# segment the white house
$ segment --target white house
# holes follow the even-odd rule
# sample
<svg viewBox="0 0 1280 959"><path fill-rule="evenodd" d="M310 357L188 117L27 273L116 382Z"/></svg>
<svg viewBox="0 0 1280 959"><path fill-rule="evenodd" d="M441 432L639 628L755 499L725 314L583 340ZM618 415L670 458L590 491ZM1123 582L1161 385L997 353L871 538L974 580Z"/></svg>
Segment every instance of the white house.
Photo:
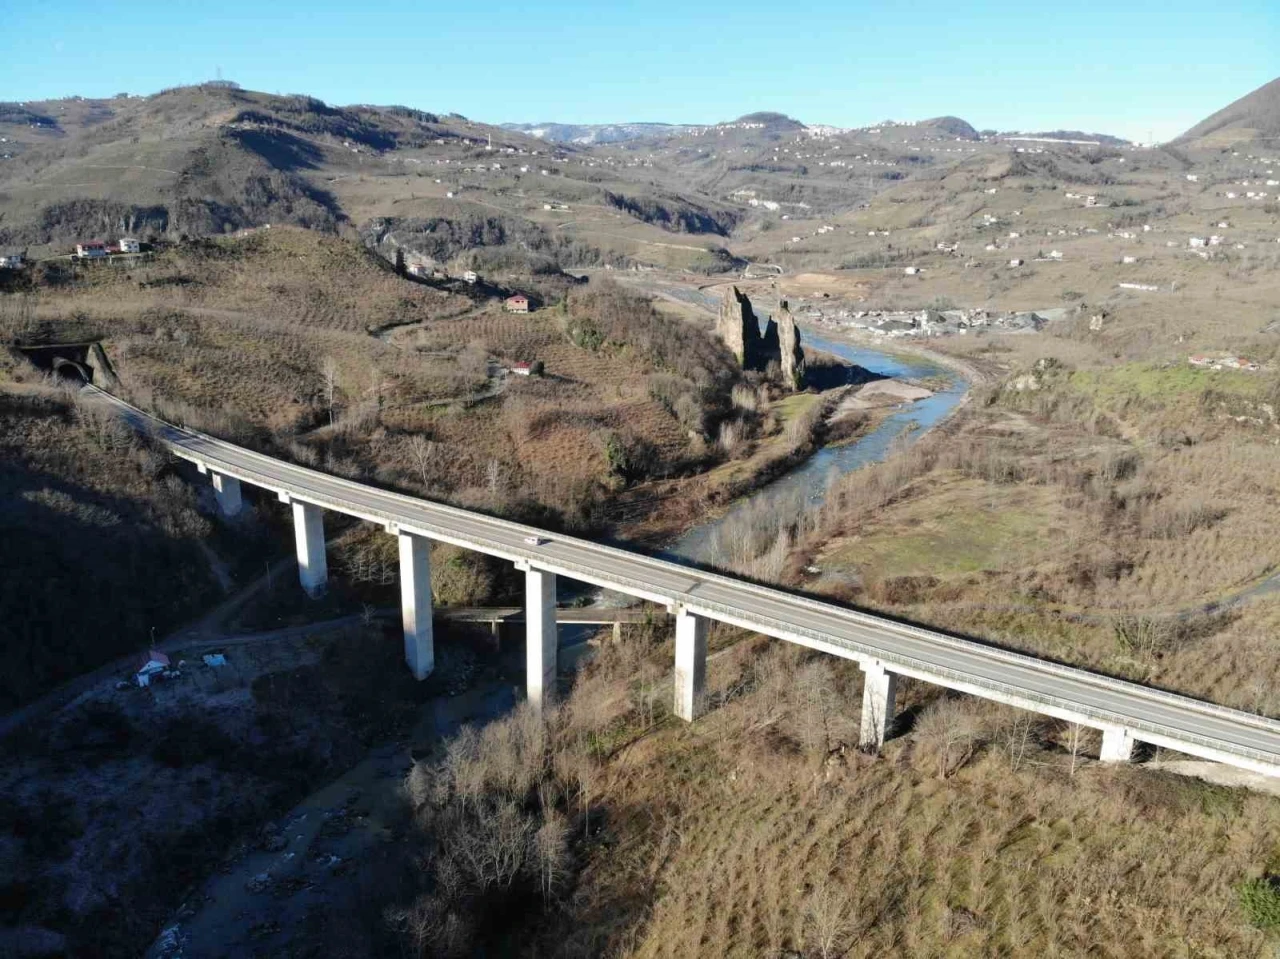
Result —
<svg viewBox="0 0 1280 959"><path fill-rule="evenodd" d="M478 280L478 274L474 271L468 270L463 273L462 278L467 284L475 284Z"/></svg>
<svg viewBox="0 0 1280 959"><path fill-rule="evenodd" d="M1023 258L1014 258L1009 261L1009 267L1020 267L1025 264Z"/></svg>
<svg viewBox="0 0 1280 959"><path fill-rule="evenodd" d="M137 238L122 237L118 243L118 249L120 253L135 254L140 252L140 242Z"/></svg>
<svg viewBox="0 0 1280 959"><path fill-rule="evenodd" d="M904 268L904 274L910 276L917 275L921 273L921 268L913 266L908 267Z"/></svg>
<svg viewBox="0 0 1280 959"><path fill-rule="evenodd" d="M170 669L171 660L165 653L152 649L135 660L135 682L140 687L148 687L152 677L157 674L164 673Z"/></svg>
<svg viewBox="0 0 1280 959"><path fill-rule="evenodd" d="M1122 256L1122 264L1136 264L1137 260L1137 256L1128 255Z"/></svg>
<svg viewBox="0 0 1280 959"><path fill-rule="evenodd" d="M15 270L23 268L23 254L19 253L11 254L0 254L0 269L9 269Z"/></svg>
<svg viewBox="0 0 1280 959"><path fill-rule="evenodd" d="M1206 246L1208 241L1202 237L1190 237L1188 243L1190 248L1200 248Z"/></svg>

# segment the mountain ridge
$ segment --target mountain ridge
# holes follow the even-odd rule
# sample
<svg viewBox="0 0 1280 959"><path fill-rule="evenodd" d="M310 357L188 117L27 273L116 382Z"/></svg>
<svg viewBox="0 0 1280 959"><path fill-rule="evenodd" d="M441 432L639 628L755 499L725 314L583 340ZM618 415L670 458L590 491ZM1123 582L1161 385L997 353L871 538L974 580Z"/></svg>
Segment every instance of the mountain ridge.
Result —
<svg viewBox="0 0 1280 959"><path fill-rule="evenodd" d="M1280 135L1280 76L1246 94L1197 123L1172 142L1176 144L1182 144L1211 137L1247 140Z"/></svg>

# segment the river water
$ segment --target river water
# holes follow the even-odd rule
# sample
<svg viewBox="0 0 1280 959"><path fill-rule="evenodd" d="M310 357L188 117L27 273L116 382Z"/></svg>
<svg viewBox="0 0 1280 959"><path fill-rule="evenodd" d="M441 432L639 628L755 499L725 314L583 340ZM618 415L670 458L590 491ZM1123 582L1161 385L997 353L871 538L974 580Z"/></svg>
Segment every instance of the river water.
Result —
<svg viewBox="0 0 1280 959"><path fill-rule="evenodd" d="M961 401L968 389L968 382L956 372L922 358L888 354L807 330L802 330L802 341L813 349L828 353L887 378L937 378L949 384L928 398L901 406L884 419L873 431L851 443L821 448L802 464L775 481L736 501L726 512L687 531L664 551L671 558L717 565L716 533L724 524L748 509L758 509L762 503L792 504L798 495L815 506L821 503L830 484L840 476L868 464L884 460L891 451L913 441L946 416Z"/></svg>

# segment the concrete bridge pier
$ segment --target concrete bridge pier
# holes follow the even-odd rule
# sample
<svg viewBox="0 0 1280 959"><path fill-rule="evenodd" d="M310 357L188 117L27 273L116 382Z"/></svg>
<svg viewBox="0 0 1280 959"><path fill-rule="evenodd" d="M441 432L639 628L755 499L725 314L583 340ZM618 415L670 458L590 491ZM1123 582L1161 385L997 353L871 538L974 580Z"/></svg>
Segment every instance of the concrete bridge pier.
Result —
<svg viewBox="0 0 1280 959"><path fill-rule="evenodd" d="M327 587L327 570L322 507L293 500L292 506L295 534L296 550L300 581L305 591L314 598L323 595Z"/></svg>
<svg viewBox="0 0 1280 959"><path fill-rule="evenodd" d="M896 674L889 672L880 662L865 662L860 664L864 674L864 689L860 736L860 746L865 749L878 749L882 747L893 724L895 714Z"/></svg>
<svg viewBox="0 0 1280 959"><path fill-rule="evenodd" d="M693 721L701 711L705 688L707 648L707 619L683 609L675 609L676 626L674 682L674 713L685 721Z"/></svg>
<svg viewBox="0 0 1280 959"><path fill-rule="evenodd" d="M539 713L554 695L557 670L556 574L524 565L526 577L526 632L527 700Z"/></svg>
<svg viewBox="0 0 1280 959"><path fill-rule="evenodd" d="M220 511L224 517L231 518L238 515L242 507L241 483L237 478L211 471L211 479Z"/></svg>
<svg viewBox="0 0 1280 959"><path fill-rule="evenodd" d="M1104 728L1099 758L1102 763L1121 763L1130 762L1135 742L1130 731L1120 727Z"/></svg>
<svg viewBox="0 0 1280 959"><path fill-rule="evenodd" d="M434 669L434 658L430 561L430 541L426 538L388 527L398 538L404 645L406 661L416 680L424 680Z"/></svg>

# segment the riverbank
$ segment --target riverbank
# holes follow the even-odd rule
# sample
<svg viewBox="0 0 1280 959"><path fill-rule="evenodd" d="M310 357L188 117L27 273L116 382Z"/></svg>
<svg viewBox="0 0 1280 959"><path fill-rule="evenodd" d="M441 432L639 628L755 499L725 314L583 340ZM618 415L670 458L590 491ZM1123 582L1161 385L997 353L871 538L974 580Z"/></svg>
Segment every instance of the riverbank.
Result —
<svg viewBox="0 0 1280 959"><path fill-rule="evenodd" d="M962 362L936 362L931 354L907 352L894 355L839 336L803 329L801 334L807 346L880 376L875 384L945 378L945 387L918 399L887 408L857 411L867 418L864 428L849 438L815 448L807 457L775 475L771 483L758 485L749 495L741 496L675 538L666 549L674 555L714 566L725 566L716 531L751 513L772 513L777 518L820 509L827 490L839 477L870 464L883 461L905 444L911 444L952 417L970 396L972 379L982 379L981 372Z"/></svg>
<svg viewBox="0 0 1280 959"><path fill-rule="evenodd" d="M781 418L777 432L760 440L746 458L731 460L692 478L641 484L620 496L622 512L641 512L641 518L621 525L616 534L620 539L652 548L665 547L702 521L718 516L742 499L770 485L806 462L825 444L835 425L832 416L854 387L843 387L817 394L798 394L781 399L772 410ZM839 426L840 443L856 442L856 438L872 429L886 411L862 411L856 420L845 419Z"/></svg>

